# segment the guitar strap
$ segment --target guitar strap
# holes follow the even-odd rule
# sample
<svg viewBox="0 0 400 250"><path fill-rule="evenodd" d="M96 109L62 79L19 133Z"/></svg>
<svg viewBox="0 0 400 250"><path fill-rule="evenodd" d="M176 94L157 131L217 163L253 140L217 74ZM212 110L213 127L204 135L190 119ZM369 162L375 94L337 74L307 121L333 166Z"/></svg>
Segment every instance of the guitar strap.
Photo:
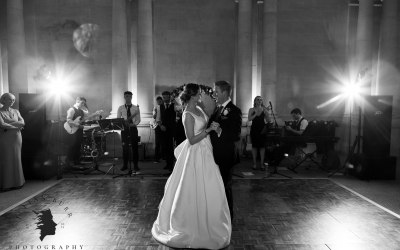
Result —
<svg viewBox="0 0 400 250"><path fill-rule="evenodd" d="M75 112L74 111L74 115L72 119L73 120L74 120L78 117L80 116L81 117L80 120L82 120L84 116L84 115L83 111L74 107L73 108Z"/></svg>

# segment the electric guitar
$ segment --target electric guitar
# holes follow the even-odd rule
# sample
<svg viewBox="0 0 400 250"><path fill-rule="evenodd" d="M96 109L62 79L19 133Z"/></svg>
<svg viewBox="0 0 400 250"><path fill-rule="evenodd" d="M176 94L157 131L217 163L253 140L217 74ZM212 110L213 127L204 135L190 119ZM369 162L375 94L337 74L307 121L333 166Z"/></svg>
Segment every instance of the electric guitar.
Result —
<svg viewBox="0 0 400 250"><path fill-rule="evenodd" d="M79 129L79 125L80 125L86 120L97 115L99 115L104 112L103 110L99 110L86 117L85 120L80 121L81 116L79 116L72 122L78 126L69 126L71 125L67 122L64 123L64 129L68 132L66 133L72 134L77 133L75 132Z"/></svg>

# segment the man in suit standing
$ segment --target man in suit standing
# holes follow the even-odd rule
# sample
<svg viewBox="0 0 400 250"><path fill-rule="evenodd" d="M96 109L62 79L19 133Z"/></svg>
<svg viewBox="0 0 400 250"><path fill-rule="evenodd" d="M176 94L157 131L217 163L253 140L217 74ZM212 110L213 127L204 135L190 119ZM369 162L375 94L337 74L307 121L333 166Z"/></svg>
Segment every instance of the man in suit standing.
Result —
<svg viewBox="0 0 400 250"><path fill-rule="evenodd" d="M176 114L175 110L174 105L171 101L171 94L167 91L162 92L162 96L164 103L160 105L161 121L159 121L159 125L162 132L163 143L162 148L164 157L165 156L167 164L164 168L171 171L173 170L175 157L174 156L174 136L176 128Z"/></svg>
<svg viewBox="0 0 400 250"><path fill-rule="evenodd" d="M231 85L225 81L217 81L214 85L214 93L218 106L210 118L209 125L218 127L215 132L211 132L210 136L213 148L213 153L216 164L219 166L222 178L224 183L226 195L231 215L233 219L233 209L232 184L233 167L237 161L236 157L237 157L235 146L235 142L240 139L242 120L242 113L240 109L232 103L230 96L231 94Z"/></svg>
<svg viewBox="0 0 400 250"><path fill-rule="evenodd" d="M132 95L134 94L130 91L125 91L124 94L125 104L120 106L117 111L117 118L123 118L125 122L124 130L121 132L121 136L123 148L123 166L120 171L124 171L128 169L129 155L129 145L131 145L133 154L132 156L134 168L134 171L137 172L140 170L138 166L139 153L138 152L138 131L137 127L141 120L139 105L132 105Z"/></svg>
<svg viewBox="0 0 400 250"><path fill-rule="evenodd" d="M161 96L157 96L156 101L157 104L156 105L153 110L153 118L157 124L157 127L154 129L155 133L155 154L154 163L159 163L161 158L163 158L162 155L162 132L159 125L158 125L161 120L161 114L160 107L163 103L163 100Z"/></svg>

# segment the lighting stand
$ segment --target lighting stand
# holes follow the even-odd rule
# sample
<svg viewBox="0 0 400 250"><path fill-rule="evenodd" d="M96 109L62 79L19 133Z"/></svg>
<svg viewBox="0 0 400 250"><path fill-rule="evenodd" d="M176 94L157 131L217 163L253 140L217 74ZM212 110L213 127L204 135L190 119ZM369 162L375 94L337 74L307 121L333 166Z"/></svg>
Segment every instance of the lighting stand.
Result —
<svg viewBox="0 0 400 250"><path fill-rule="evenodd" d="M61 96L56 95L55 98L57 98L57 121L51 124L57 124L57 131L56 135L57 139L56 141L57 145L56 152L56 158L57 180L59 180L63 178L64 169L63 166L64 165L61 160L61 151L62 147L61 138L61 124L62 126L61 117ZM74 177L77 177L75 174Z"/></svg>
<svg viewBox="0 0 400 250"><path fill-rule="evenodd" d="M328 175L329 178L338 172L346 168L347 164L348 163L352 160L355 154L355 150L357 147L357 153L359 156L361 149L360 151L360 146L362 138L361 133L361 107L359 107L358 121L357 130L357 134L352 146L349 148L349 152L347 157L346 158L342 167L335 170L335 171ZM349 132L349 143L351 140L351 117L351 113L350 111Z"/></svg>

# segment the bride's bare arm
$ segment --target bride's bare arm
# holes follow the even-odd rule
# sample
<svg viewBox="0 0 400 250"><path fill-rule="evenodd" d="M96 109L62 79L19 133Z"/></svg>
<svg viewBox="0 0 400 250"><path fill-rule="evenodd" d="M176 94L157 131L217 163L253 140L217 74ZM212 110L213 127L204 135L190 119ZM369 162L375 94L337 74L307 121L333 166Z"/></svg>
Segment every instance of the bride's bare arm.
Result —
<svg viewBox="0 0 400 250"><path fill-rule="evenodd" d="M205 138L211 130L212 129L208 128L207 129L202 131L200 134L196 135L194 133L194 128L195 120L193 116L189 113L186 113L184 121L184 127L186 136L188 140L191 145L195 144L199 142Z"/></svg>

